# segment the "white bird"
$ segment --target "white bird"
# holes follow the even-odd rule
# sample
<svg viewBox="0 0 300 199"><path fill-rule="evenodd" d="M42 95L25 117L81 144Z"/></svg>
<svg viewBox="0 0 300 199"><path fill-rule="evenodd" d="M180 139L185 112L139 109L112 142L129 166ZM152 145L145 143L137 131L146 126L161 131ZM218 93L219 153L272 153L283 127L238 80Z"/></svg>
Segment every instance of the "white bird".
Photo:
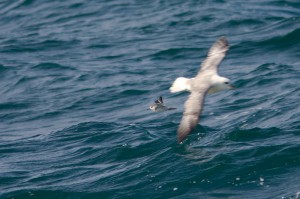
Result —
<svg viewBox="0 0 300 199"><path fill-rule="evenodd" d="M170 110L174 110L177 108L171 108L167 107L164 105L162 97L158 97L160 98L156 100L154 105L153 103L149 108L151 110L155 112L160 112Z"/></svg>
<svg viewBox="0 0 300 199"><path fill-rule="evenodd" d="M186 90L191 92L188 98L185 103L183 116L177 131L178 143L182 142L186 138L199 122L199 117L203 109L203 105L205 97L207 93L212 93L228 89L233 89L234 87L230 84L230 80L228 78L219 76L218 71L218 67L221 62L225 56L229 46L227 41L225 37L221 37L213 44L208 53L208 55L201 65L200 71L198 73L194 78L188 78L180 77L175 80L170 89L172 93Z"/></svg>

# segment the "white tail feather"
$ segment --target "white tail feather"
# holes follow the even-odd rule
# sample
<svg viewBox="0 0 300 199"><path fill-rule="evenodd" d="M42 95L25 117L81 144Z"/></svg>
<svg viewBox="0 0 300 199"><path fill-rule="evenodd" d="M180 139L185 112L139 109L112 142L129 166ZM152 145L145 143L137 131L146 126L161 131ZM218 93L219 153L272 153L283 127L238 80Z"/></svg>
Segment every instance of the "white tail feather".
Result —
<svg viewBox="0 0 300 199"><path fill-rule="evenodd" d="M182 77L177 78L173 83L171 88L170 86L170 92L172 92L173 93L187 90L190 91L191 87L191 79Z"/></svg>

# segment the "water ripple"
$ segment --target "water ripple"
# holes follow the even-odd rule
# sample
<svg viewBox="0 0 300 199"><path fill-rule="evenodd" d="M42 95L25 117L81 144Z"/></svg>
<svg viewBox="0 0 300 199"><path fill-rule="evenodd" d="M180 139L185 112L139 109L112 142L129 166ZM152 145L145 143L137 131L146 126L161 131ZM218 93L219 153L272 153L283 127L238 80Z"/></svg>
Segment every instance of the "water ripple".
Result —
<svg viewBox="0 0 300 199"><path fill-rule="evenodd" d="M1 25L0 38L0 133L0 168L0 198L200 198L298 198L300 189L299 172L299 128L299 37L299 2L275 0L246 2L221 0L183 2L178 0L172 1L86 1L81 0L57 2L51 1L20 0L0 2ZM184 144L176 144L176 132L182 116L183 105L188 93L171 94L168 90L175 78L180 76L193 77L199 69L199 65L206 56L209 47L220 35L226 35L230 44L230 49L220 68L220 74L230 78L237 89L207 96L200 122ZM164 96L166 105L178 108L170 112L154 113L145 109L159 96Z"/></svg>

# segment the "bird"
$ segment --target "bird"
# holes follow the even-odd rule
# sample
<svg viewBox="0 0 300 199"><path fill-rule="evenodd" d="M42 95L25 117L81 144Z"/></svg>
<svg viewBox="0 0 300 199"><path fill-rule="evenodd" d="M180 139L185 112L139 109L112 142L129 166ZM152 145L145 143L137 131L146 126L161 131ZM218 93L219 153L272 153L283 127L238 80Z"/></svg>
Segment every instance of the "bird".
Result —
<svg viewBox="0 0 300 199"><path fill-rule="evenodd" d="M230 79L223 77L218 74L218 69L219 65L222 61L226 54L229 48L229 44L225 36L221 36L223 37L218 38L209 50L208 54L206 58L202 63L200 69L198 73L194 78L190 78L180 77L175 80L170 88L170 92L174 93L182 91L190 91L190 94L184 105L184 110L183 115L181 121L177 130L177 140L179 144L184 141L199 122L199 118L203 110L203 106L205 98L207 93L213 93L224 90L236 88L230 83Z"/></svg>
<svg viewBox="0 0 300 199"><path fill-rule="evenodd" d="M162 97L160 96L156 101L155 99L155 103L150 106L149 109L155 112L160 112L170 110L174 110L177 108L171 108L167 107L164 105Z"/></svg>

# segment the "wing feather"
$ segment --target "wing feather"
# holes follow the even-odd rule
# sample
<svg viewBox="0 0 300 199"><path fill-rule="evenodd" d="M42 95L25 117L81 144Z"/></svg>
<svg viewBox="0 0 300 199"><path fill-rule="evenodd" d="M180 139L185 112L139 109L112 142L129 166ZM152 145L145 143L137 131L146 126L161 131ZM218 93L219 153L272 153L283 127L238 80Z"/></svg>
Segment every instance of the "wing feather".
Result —
<svg viewBox="0 0 300 199"><path fill-rule="evenodd" d="M155 104L163 104L163 100L161 96L156 100L155 99Z"/></svg>
<svg viewBox="0 0 300 199"><path fill-rule="evenodd" d="M228 41L227 41L226 37L220 37L212 46L209 51L208 54L207 58L205 59L201 65L201 69L200 69L199 73L204 70L213 70L216 72L218 71L218 67L221 62L225 56L227 51L228 51L229 47Z"/></svg>
<svg viewBox="0 0 300 199"><path fill-rule="evenodd" d="M205 96L207 92L208 88L206 89L205 89L201 92L192 92L185 103L185 108L181 122L177 131L178 141L178 143L182 142L190 133L195 127L198 123L199 121L199 117L203 109L203 105Z"/></svg>

